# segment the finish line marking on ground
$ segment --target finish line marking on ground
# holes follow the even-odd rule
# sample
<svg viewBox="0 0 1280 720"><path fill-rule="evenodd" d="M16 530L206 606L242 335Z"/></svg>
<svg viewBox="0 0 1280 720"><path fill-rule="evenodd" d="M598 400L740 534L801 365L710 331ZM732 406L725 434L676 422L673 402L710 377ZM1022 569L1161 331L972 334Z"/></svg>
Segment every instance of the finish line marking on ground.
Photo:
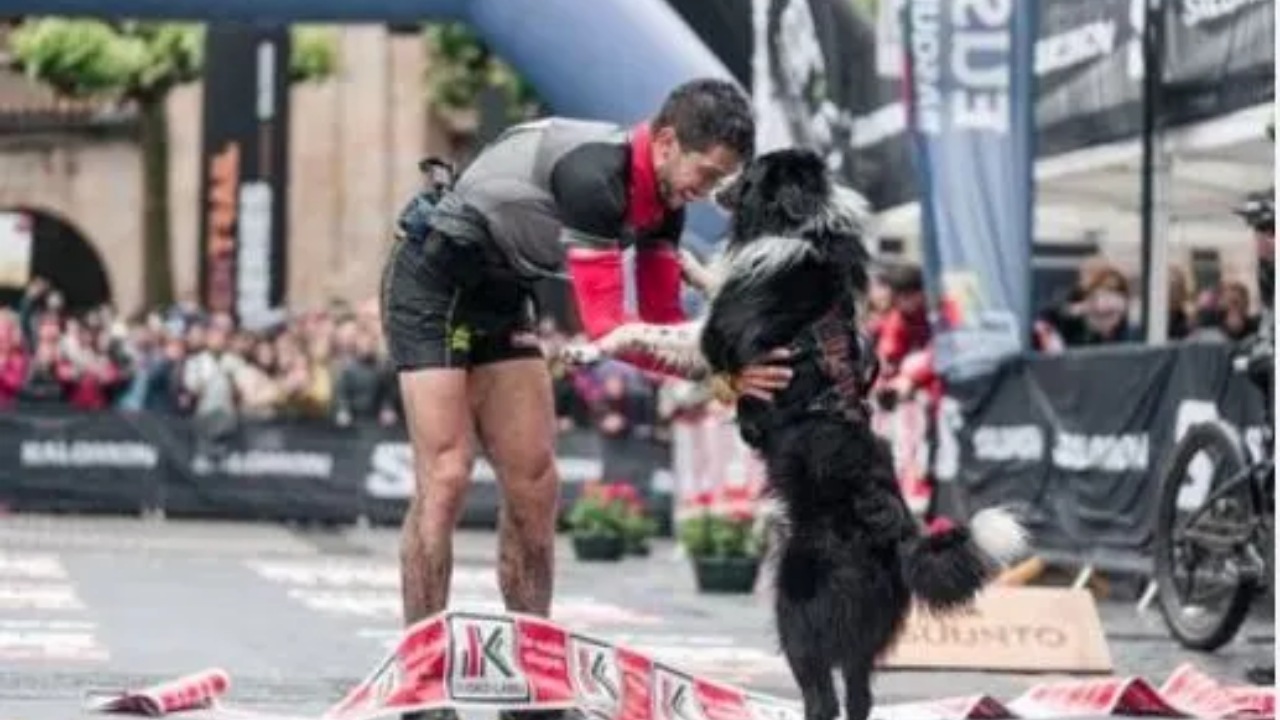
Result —
<svg viewBox="0 0 1280 720"><path fill-rule="evenodd" d="M568 630L545 619L509 613L449 611L412 626L371 674L316 720L372 720L420 710L448 707L464 710L521 710L575 708L608 720L804 720L799 704L693 675L634 650ZM1158 689L1140 677L1115 677L1039 684L1009 702L981 695L876 707L873 720L984 720L1097 716L1194 717L1215 720L1251 720L1276 717L1274 688L1225 686L1190 665L1183 665ZM216 668L135 692L86 697L86 706L94 710L162 715L202 707L220 707L231 717L281 718L277 716L221 707L220 701L232 683L226 673Z"/></svg>

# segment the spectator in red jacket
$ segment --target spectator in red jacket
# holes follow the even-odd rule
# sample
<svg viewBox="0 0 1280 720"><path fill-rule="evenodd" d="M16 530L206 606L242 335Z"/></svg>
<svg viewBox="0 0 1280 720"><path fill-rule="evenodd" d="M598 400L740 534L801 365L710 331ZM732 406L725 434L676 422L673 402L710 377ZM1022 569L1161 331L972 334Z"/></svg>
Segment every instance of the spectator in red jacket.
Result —
<svg viewBox="0 0 1280 720"><path fill-rule="evenodd" d="M25 380L28 361L22 343L22 333L17 317L10 311L0 309L0 409L7 409L12 407Z"/></svg>
<svg viewBox="0 0 1280 720"><path fill-rule="evenodd" d="M67 400L72 407L82 410L103 410L109 406L109 394L114 385L122 379L119 370L106 354L100 351L99 344L92 331L85 323L69 322L62 355L57 368L58 377L64 386Z"/></svg>
<svg viewBox="0 0 1280 720"><path fill-rule="evenodd" d="M892 292L892 308L885 316L880 326L876 347L877 355L882 364L881 375L887 377L896 374L900 366L909 354L925 349L932 339L922 272L918 266L902 266L891 270L885 274L885 280Z"/></svg>

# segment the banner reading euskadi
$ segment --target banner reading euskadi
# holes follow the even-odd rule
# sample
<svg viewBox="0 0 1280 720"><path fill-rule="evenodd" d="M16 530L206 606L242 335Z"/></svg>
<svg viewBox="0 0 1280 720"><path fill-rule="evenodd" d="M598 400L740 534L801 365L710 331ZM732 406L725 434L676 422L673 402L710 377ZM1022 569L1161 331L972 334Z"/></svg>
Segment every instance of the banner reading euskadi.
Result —
<svg viewBox="0 0 1280 720"><path fill-rule="evenodd" d="M1038 3L1009 0L911 0L902 4L902 28L907 50L906 79L909 127L921 193L922 245L926 279L937 314L935 356L939 371L950 378L983 370L1025 350L1031 324L1031 266L1034 142L1034 54Z"/></svg>

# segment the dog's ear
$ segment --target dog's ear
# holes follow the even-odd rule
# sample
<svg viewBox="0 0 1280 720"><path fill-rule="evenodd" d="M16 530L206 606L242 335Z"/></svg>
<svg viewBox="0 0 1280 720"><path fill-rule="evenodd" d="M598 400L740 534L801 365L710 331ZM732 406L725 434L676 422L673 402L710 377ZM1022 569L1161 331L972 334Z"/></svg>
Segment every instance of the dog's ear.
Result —
<svg viewBox="0 0 1280 720"><path fill-rule="evenodd" d="M793 227L800 227L808 220L823 211L824 199L821 195L815 195L810 188L797 184L788 184L779 188L776 200L777 205L782 214L789 220L788 224Z"/></svg>

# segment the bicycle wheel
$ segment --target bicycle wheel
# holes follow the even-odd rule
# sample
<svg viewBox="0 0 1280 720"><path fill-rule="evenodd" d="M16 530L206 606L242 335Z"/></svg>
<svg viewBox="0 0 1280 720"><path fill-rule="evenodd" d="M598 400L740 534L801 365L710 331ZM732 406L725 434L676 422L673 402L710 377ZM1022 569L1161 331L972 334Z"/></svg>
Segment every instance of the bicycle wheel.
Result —
<svg viewBox="0 0 1280 720"><path fill-rule="evenodd" d="M1155 570L1160 610L1170 631L1183 647L1205 651L1213 651L1233 638L1247 617L1257 585L1256 578L1243 571L1242 554L1257 513L1248 479L1216 500L1191 524L1188 516L1203 506L1210 492L1248 471L1248 460L1238 434L1219 422L1195 424L1178 445L1163 477L1155 531ZM1195 538L1214 537L1214 548Z"/></svg>

